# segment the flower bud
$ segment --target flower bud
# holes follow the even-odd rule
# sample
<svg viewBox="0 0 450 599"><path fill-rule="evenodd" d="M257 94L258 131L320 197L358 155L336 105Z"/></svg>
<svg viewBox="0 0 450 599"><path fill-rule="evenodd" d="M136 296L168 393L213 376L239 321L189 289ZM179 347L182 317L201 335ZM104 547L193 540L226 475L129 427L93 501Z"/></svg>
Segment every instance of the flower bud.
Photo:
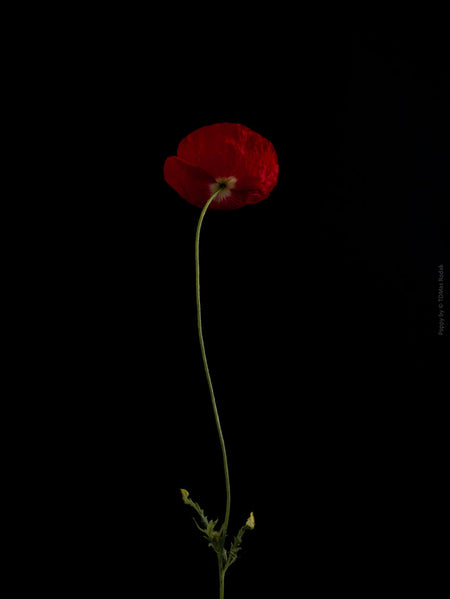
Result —
<svg viewBox="0 0 450 599"><path fill-rule="evenodd" d="M252 511L249 517L246 522L246 527L250 529L254 529L255 525L255 521L254 516Z"/></svg>

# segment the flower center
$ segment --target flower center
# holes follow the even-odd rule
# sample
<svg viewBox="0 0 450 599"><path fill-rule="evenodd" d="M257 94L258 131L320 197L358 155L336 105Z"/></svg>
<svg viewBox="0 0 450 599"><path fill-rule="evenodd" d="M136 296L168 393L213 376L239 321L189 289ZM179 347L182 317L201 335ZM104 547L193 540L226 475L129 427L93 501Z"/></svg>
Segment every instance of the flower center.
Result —
<svg viewBox="0 0 450 599"><path fill-rule="evenodd" d="M221 201L227 198L231 195L231 191L235 186L237 179L232 176L228 177L217 177L215 183L210 184L210 190L211 194L215 193L216 191L221 190L216 197L215 200Z"/></svg>

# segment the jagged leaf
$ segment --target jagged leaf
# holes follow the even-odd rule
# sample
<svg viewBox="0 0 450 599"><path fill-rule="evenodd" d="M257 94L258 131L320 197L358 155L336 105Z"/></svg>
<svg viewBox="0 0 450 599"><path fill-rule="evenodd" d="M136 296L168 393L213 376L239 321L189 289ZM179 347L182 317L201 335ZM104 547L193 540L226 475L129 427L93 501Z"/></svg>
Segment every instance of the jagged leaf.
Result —
<svg viewBox="0 0 450 599"><path fill-rule="evenodd" d="M255 526L255 520L252 512L247 520L245 525L240 529L238 533L234 539L230 548L229 555L224 568L225 573L229 566L235 562L238 556L238 553L241 549L241 545L245 531L248 529L252 530Z"/></svg>
<svg viewBox="0 0 450 599"><path fill-rule="evenodd" d="M181 489L182 496L184 503L191 506L197 513L200 517L201 521L201 526L194 517L193 519L195 524L200 531L209 542L207 546L211 546L218 554L222 550L220 542L220 533L215 530L215 528L219 520L217 519L213 521L208 519L203 510L199 505L191 500L187 491L183 489Z"/></svg>

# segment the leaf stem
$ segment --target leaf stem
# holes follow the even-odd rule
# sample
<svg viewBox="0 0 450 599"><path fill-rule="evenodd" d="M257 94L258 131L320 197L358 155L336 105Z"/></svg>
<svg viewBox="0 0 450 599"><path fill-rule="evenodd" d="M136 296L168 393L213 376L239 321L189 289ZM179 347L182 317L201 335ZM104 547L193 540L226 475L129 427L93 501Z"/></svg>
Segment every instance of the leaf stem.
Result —
<svg viewBox="0 0 450 599"><path fill-rule="evenodd" d="M198 222L195 240L195 259L196 281L196 296L197 316L198 330L201 352L212 404L218 434L222 453L225 478L226 494L226 509L224 523L221 530L222 544L222 548L227 532L230 513L231 495L228 464L225 444L213 389L211 377L209 371L203 338L201 316L200 286L199 242L202 223L207 209L216 196L221 192L223 188L221 185L217 190L208 200L203 208ZM224 576L223 559L219 556L220 597L220 599L224 598Z"/></svg>

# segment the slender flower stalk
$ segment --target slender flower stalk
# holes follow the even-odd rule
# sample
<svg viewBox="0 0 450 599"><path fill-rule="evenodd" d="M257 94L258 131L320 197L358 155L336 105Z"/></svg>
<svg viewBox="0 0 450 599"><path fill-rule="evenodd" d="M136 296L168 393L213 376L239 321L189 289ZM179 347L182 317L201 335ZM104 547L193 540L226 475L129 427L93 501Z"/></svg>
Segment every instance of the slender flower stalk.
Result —
<svg viewBox="0 0 450 599"><path fill-rule="evenodd" d="M225 478L226 494L226 509L224 523L221 529L221 538L222 548L225 541L229 521L231 501L231 494L228 463L225 443L222 431L211 378L208 366L202 330L200 291L200 275L199 246L201 227L206 212L210 204L220 192L224 189L225 185L221 184L217 190L209 199L202 210L198 223L195 240L196 294L197 318L198 330L201 352L212 404L218 434L222 453ZM224 598L224 566L222 553L218 553L220 585L220 599Z"/></svg>

